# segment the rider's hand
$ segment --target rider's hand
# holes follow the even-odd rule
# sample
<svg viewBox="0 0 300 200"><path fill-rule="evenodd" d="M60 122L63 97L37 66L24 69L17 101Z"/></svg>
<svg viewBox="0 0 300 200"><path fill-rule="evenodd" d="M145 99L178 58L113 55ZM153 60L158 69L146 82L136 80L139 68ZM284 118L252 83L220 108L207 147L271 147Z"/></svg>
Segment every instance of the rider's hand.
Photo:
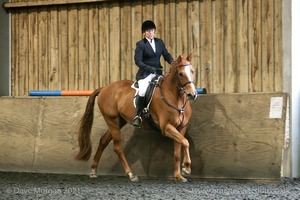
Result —
<svg viewBox="0 0 300 200"><path fill-rule="evenodd" d="M144 70L149 71L151 73L156 74L156 69L155 68L150 66L146 66L145 68L144 66Z"/></svg>
<svg viewBox="0 0 300 200"><path fill-rule="evenodd" d="M175 66L176 62L177 64L176 60L174 60L171 62L171 66Z"/></svg>

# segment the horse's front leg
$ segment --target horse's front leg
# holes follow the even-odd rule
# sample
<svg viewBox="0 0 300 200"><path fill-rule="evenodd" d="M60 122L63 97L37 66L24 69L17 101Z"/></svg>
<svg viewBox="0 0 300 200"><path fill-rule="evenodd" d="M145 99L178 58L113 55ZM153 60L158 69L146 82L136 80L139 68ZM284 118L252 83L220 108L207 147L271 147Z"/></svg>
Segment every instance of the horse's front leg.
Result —
<svg viewBox="0 0 300 200"><path fill-rule="evenodd" d="M174 140L174 175L175 179L182 182L186 182L188 180L182 176L180 168L181 154L181 146L183 146L185 151L184 158L184 168L185 171L190 172L190 167L189 150L188 152L189 147L189 143L187 139L182 135L182 133L177 130L173 125L169 124L165 127L164 132L165 136L169 137ZM180 130L183 131L185 134L184 130Z"/></svg>
<svg viewBox="0 0 300 200"><path fill-rule="evenodd" d="M174 141L174 176L176 180L183 182L187 182L187 179L182 176L180 167L181 161L181 144L176 141Z"/></svg>
<svg viewBox="0 0 300 200"><path fill-rule="evenodd" d="M191 160L190 156L189 147L184 147L184 154L182 166L182 175L187 176L189 176L191 173ZM185 136L186 131L186 127L185 127L179 132L184 136Z"/></svg>
<svg viewBox="0 0 300 200"><path fill-rule="evenodd" d="M184 157L182 165L182 175L185 176L189 176L191 173L191 161L190 157L189 150L190 149L186 148L184 150Z"/></svg>

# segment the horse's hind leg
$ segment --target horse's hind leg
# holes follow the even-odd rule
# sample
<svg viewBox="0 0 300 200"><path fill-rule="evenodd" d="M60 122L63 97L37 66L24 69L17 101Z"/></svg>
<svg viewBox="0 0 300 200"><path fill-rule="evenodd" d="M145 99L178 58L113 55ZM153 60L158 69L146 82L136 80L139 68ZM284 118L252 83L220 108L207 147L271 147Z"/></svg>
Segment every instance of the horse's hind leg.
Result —
<svg viewBox="0 0 300 200"><path fill-rule="evenodd" d="M125 156L123 148L121 144L120 128L118 128L115 126L110 126L110 129L112 136L114 144L114 150L118 156L123 166L125 172L129 177L130 180L134 182L137 181L138 181L138 177L134 175L133 176L132 170L129 166L129 165Z"/></svg>
<svg viewBox="0 0 300 200"><path fill-rule="evenodd" d="M92 165L91 166L91 170L90 177L93 178L97 177L97 168L101 157L103 152L112 139L112 136L109 130L107 130L104 135L100 138L99 145L96 153L95 154Z"/></svg>

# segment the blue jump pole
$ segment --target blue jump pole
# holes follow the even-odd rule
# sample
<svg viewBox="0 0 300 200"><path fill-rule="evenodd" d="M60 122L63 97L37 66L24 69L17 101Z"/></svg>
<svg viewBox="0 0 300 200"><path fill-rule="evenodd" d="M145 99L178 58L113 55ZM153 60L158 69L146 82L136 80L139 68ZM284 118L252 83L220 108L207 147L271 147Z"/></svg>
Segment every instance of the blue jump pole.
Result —
<svg viewBox="0 0 300 200"><path fill-rule="evenodd" d="M206 94L207 92L206 88L196 88L197 93L200 94Z"/></svg>
<svg viewBox="0 0 300 200"><path fill-rule="evenodd" d="M61 92L63 91L60 90L31 90L30 92L29 90L29 95L32 96L61 96Z"/></svg>
<svg viewBox="0 0 300 200"><path fill-rule="evenodd" d="M53 90L31 90L30 92L29 90L29 95L32 96L88 96L94 91L71 91ZM207 92L205 88L196 88L197 94L206 94Z"/></svg>

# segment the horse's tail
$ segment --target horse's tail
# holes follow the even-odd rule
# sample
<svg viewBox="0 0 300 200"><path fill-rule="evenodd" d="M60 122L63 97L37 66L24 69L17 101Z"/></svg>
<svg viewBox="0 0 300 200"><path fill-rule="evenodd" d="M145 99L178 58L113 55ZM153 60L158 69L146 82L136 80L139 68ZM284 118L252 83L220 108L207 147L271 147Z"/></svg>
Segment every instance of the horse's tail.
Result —
<svg viewBox="0 0 300 200"><path fill-rule="evenodd" d="M86 161L90 158L92 151L92 147L90 138L94 115L94 108L95 100L96 96L100 93L101 88L98 88L91 94L88 100L86 107L85 112L82 118L81 117L80 125L78 133L78 141L80 150L75 158L77 160L82 160Z"/></svg>

